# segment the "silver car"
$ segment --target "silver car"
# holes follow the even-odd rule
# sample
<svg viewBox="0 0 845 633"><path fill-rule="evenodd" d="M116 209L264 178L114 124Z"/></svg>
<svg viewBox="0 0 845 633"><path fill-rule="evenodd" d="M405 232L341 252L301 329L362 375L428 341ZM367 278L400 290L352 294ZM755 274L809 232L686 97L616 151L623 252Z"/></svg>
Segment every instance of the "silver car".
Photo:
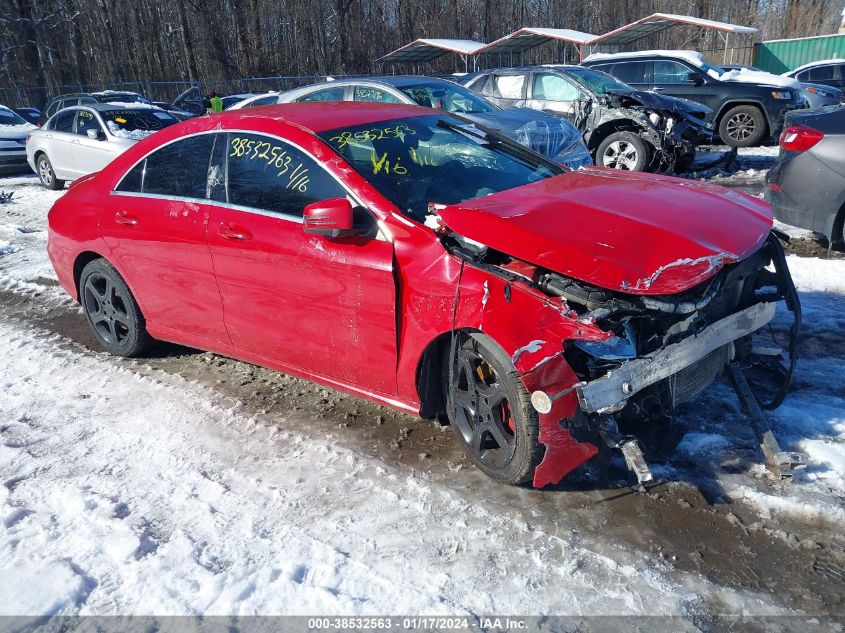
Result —
<svg viewBox="0 0 845 633"><path fill-rule="evenodd" d="M65 182L100 170L112 160L139 140L148 136L158 130L178 122L176 118L164 110L151 105L117 104L93 104L62 109L49 119L42 128L31 131L26 142L26 155L28 163L37 173L44 187L55 190L63 188Z"/></svg>
<svg viewBox="0 0 845 633"><path fill-rule="evenodd" d="M25 146L27 135L36 128L6 106L0 106L0 174L27 171L27 163L25 151Z"/></svg>
<svg viewBox="0 0 845 633"><path fill-rule="evenodd" d="M592 164L592 159L579 131L569 122L548 114L524 108L503 110L482 96L454 82L433 77L415 76L383 76L365 78L330 81L294 89L279 95L277 103L336 101L359 101L408 104L439 109L459 115L508 137L558 163L573 169Z"/></svg>

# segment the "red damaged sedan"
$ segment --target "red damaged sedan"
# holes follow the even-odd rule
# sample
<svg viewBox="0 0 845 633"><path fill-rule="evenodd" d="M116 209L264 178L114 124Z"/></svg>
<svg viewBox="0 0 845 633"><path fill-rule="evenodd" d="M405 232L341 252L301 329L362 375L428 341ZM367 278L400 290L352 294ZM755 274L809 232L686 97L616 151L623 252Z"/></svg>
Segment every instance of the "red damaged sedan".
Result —
<svg viewBox="0 0 845 633"><path fill-rule="evenodd" d="M138 356L154 338L188 345L276 369L424 417L448 419L468 456L487 475L506 484L532 481L537 488L558 481L602 450L619 449L640 483L653 478L633 428L671 414L727 370L754 422L769 464L787 471L799 457L779 452L759 406L777 406L786 393L794 364L799 306L767 204L743 194L671 178L595 169L570 171L501 136L460 117L411 106L349 102L271 106L188 120L139 142L97 174L76 181L49 213L49 254L63 288L79 301L98 342L115 355ZM756 341L782 300L795 316L787 350Z"/></svg>

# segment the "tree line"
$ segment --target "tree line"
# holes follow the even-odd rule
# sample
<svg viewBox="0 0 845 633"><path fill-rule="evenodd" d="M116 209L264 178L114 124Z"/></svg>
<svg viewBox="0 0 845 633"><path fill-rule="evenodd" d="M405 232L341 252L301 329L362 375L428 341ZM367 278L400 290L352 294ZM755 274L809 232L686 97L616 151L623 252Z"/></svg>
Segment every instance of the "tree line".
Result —
<svg viewBox="0 0 845 633"><path fill-rule="evenodd" d="M426 37L473 39L488 42L526 25L565 28L600 34L655 12L675 13L759 27L761 40L836 33L845 0L581 0L333 0L55 0L4 0L0 15L0 82L7 88L45 86L52 97L66 85L106 85L137 81L181 80L187 82L268 76L387 73L375 59L415 38ZM716 33L681 27L639 43L643 47L683 47L709 51L719 47ZM535 56L535 61L556 61L562 47L548 46ZM462 70L451 57L423 70Z"/></svg>

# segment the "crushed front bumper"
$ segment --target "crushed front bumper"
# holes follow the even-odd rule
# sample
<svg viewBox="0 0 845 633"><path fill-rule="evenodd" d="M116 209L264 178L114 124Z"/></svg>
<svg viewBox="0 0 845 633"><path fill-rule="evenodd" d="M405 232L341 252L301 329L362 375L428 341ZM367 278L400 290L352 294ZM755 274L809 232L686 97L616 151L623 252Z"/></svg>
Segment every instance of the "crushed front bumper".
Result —
<svg viewBox="0 0 845 633"><path fill-rule="evenodd" d="M699 333L674 344L662 348L648 355L627 361L598 379L580 385L576 388L581 409L586 413L599 413L617 408L629 398L645 388L671 376L701 360L719 348L758 330L770 322L775 317L776 303L762 302L728 316L712 324Z"/></svg>

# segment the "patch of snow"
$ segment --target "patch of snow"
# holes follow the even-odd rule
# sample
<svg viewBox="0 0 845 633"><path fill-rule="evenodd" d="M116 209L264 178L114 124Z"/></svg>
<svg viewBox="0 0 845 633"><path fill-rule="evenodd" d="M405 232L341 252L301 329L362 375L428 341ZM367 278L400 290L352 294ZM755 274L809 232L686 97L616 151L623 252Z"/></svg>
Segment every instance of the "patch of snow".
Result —
<svg viewBox="0 0 845 633"><path fill-rule="evenodd" d="M156 110L163 111L160 107L149 103L137 102L109 102L103 105L106 105L110 107L114 106L125 109L135 109Z"/></svg>
<svg viewBox="0 0 845 633"><path fill-rule="evenodd" d="M723 73L717 78L722 81L742 83L759 84L780 87L790 88L796 90L801 90L801 83L792 78L761 71L755 71L744 68L730 70Z"/></svg>
<svg viewBox="0 0 845 633"><path fill-rule="evenodd" d="M614 53L594 53L587 56L583 61L592 61L609 60L625 58L633 58L651 56L656 56L669 57L683 60L698 68L702 68L708 62L700 52L691 50L647 50L645 51L638 51Z"/></svg>

